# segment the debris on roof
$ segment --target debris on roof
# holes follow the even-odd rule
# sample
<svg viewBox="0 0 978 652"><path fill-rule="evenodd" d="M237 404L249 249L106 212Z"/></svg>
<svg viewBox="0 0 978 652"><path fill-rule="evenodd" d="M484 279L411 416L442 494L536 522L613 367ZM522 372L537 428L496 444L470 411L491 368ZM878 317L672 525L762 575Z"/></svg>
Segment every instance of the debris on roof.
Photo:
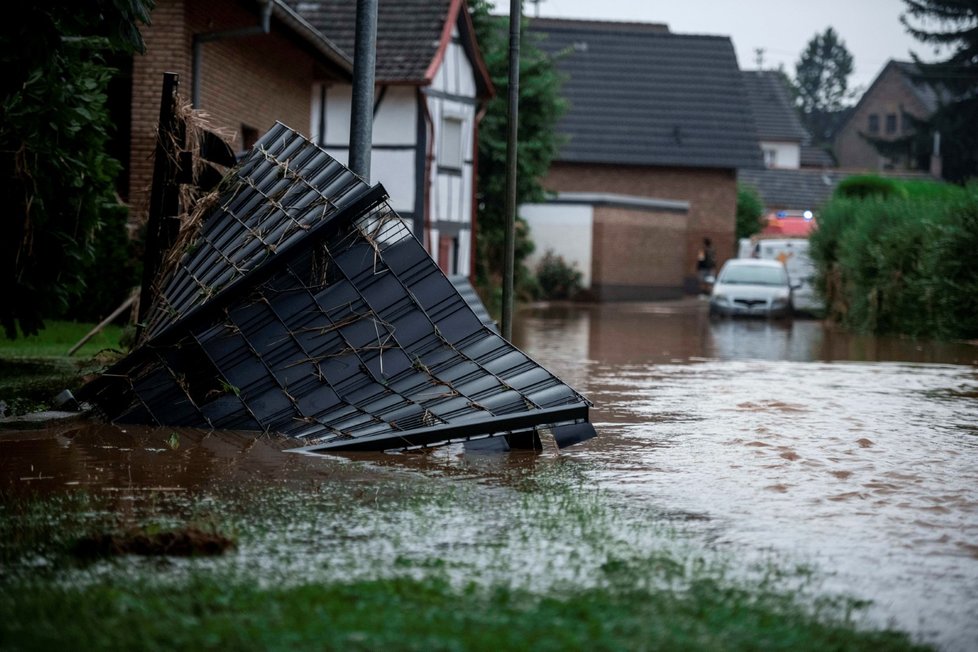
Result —
<svg viewBox="0 0 978 652"><path fill-rule="evenodd" d="M539 447L538 431L550 430L561 448L595 436L587 415L590 402L493 331L475 313L388 204L383 186L371 186L286 125L276 124L226 178L214 206L160 283L139 347L81 390L78 398L93 403L105 417L116 422L276 432L302 440L306 450L381 450L410 448L499 436L514 447Z"/></svg>

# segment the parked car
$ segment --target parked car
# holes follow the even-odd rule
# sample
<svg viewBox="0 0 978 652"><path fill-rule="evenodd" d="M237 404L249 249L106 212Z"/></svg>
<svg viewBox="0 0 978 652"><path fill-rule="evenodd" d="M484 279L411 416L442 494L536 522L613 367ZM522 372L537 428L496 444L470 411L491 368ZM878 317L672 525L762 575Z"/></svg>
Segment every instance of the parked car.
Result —
<svg viewBox="0 0 978 652"><path fill-rule="evenodd" d="M721 269L712 288L710 303L710 316L726 315L735 316L782 317L792 314L792 288L785 266L778 261L754 259L731 259L726 262Z"/></svg>
<svg viewBox="0 0 978 652"><path fill-rule="evenodd" d="M809 255L809 240L802 238L771 238L758 240L751 255L755 258L778 261L784 264L793 288L792 295L792 305L795 312L803 312L810 315L821 315L824 311L824 303L815 288L814 281L816 270L815 266Z"/></svg>

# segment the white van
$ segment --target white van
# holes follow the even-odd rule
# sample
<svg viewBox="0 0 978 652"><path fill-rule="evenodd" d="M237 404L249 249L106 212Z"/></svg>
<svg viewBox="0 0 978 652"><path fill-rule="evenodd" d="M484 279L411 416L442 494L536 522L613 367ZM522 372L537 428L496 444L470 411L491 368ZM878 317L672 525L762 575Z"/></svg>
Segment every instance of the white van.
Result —
<svg viewBox="0 0 978 652"><path fill-rule="evenodd" d="M792 284L795 288L792 294L792 303L795 311L818 315L824 310L824 303L814 287L815 267L809 255L809 240L802 238L791 238L773 239L762 238L755 240L751 256L755 258L780 261L784 264Z"/></svg>

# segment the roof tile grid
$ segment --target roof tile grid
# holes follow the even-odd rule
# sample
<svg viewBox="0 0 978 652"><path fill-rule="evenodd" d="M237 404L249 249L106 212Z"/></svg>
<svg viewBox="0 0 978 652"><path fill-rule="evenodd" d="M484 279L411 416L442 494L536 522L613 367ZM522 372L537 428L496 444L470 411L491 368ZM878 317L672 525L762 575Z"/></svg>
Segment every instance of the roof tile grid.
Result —
<svg viewBox="0 0 978 652"><path fill-rule="evenodd" d="M425 80L425 74L437 51L452 0L380 0L378 6L376 66L376 82L421 82ZM356 3L352 0L286 0L300 15L352 57L355 43Z"/></svg>
<svg viewBox="0 0 978 652"><path fill-rule="evenodd" d="M561 447L595 436L586 416L590 402L510 344L478 317L385 200L386 193L380 185L370 187L318 147L281 123L275 125L226 179L220 196L164 286L167 300L156 302L149 337L128 355L79 391L79 399L95 404L102 415L117 422L275 432L304 440L308 450L337 449L384 450L527 432L547 426Z"/></svg>
<svg viewBox="0 0 978 652"><path fill-rule="evenodd" d="M763 140L786 141L804 141L808 139L808 134L801 122L789 96L785 78L781 72L772 70L751 70L742 73L757 129L758 137Z"/></svg>
<svg viewBox="0 0 978 652"><path fill-rule="evenodd" d="M546 19L542 21L530 20L530 32L541 35L538 46L553 55L558 69L567 76L562 91L570 106L557 127L568 138L558 157L559 161L715 168L763 166L751 110L730 38L721 36L681 35L621 23Z"/></svg>

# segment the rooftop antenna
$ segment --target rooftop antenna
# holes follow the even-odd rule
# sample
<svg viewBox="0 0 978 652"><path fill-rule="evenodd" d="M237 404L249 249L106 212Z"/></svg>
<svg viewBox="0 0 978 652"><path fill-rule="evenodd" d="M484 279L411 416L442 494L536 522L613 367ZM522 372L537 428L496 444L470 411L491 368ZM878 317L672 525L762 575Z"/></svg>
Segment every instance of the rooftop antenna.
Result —
<svg viewBox="0 0 978 652"><path fill-rule="evenodd" d="M761 47L754 48L755 58L755 62L757 70L763 70L764 66L764 60L765 48Z"/></svg>

